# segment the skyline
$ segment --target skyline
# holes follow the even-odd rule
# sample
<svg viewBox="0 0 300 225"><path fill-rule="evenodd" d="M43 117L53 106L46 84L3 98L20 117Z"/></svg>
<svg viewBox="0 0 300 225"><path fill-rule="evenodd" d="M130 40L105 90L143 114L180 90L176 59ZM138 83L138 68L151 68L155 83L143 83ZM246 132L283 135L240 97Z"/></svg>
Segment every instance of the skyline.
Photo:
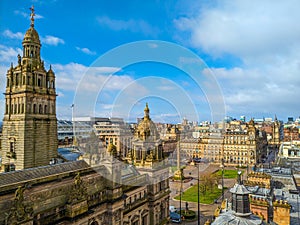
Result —
<svg viewBox="0 0 300 225"><path fill-rule="evenodd" d="M0 15L2 22L0 26L0 77L1 81L0 90L4 93L6 71L12 62L16 65L17 55L22 53L22 39L30 24L29 15L29 7L33 4L36 10L35 27L40 36L42 46L41 55L48 70L51 64L56 75L57 99L57 119L71 118L71 106L74 102L75 90L86 71L96 70L98 77L92 77L90 85L86 86L87 90L99 91L101 83L107 81L108 76L112 74L110 81L102 92L103 96L95 101L96 116L115 117L122 113L115 110L111 115L116 100L125 88L133 84L129 94L136 96L138 90L142 97L131 102L129 120L139 117L143 114L144 102L149 102L152 120L159 122L180 122L183 117L195 121L212 120L209 102L203 86L196 83L180 69L157 63L144 62L130 65L123 68L117 68L109 65L96 68L92 68L102 56L113 49L132 42L150 40L170 42L187 49L199 56L204 62L204 66L216 80L220 88L226 107L226 115L238 118L243 114L248 118L276 117L285 121L289 116L298 117L300 106L296 103L299 96L297 89L300 83L299 73L300 65L299 57L300 41L297 23L300 4L296 1L281 2L237 1L226 2L216 1L178 1L174 4L170 1L150 1L142 3L138 1L121 2L87 1L74 4L67 1L19 1L1 1L0 6ZM183 109L178 110L175 103L170 100L175 95L171 90L180 91L190 99L196 113L190 114ZM3 119L4 97L0 97L0 114ZM158 87L156 97L149 94L154 87ZM146 78L147 83L138 82ZM182 98L177 98L178 103L182 102Z"/></svg>

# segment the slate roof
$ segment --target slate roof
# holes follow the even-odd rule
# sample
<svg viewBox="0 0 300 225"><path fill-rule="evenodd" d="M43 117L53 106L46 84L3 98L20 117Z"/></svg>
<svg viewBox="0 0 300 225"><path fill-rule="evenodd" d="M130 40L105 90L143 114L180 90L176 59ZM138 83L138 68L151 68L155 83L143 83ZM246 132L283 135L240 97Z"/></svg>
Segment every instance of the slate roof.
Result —
<svg viewBox="0 0 300 225"><path fill-rule="evenodd" d="M240 217L235 215L233 211L228 211L219 215L212 224L213 225L261 225L265 224L262 219L257 216L253 215L253 214L249 216L245 217Z"/></svg>
<svg viewBox="0 0 300 225"><path fill-rule="evenodd" d="M240 184L235 184L233 188L230 189L230 192L234 194L244 195L248 194L252 193L251 192L247 190L247 189L244 185Z"/></svg>
<svg viewBox="0 0 300 225"><path fill-rule="evenodd" d="M17 184L21 185L26 182L33 180L45 178L52 176L74 172L86 169L89 169L90 167L85 161L81 160L80 161L76 161L57 164L38 167L21 170L11 172L1 173L0 174L0 191L3 187L7 187L13 185L17 185Z"/></svg>

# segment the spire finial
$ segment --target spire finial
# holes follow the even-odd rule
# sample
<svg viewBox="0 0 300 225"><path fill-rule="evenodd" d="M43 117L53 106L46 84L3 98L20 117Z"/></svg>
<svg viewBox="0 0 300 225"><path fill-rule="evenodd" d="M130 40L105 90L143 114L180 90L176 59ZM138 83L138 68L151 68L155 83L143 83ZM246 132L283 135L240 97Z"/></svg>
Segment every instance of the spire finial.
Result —
<svg viewBox="0 0 300 225"><path fill-rule="evenodd" d="M149 110L148 103L146 103L146 107L145 107L144 112L145 114L144 113L145 118L149 118Z"/></svg>
<svg viewBox="0 0 300 225"><path fill-rule="evenodd" d="M238 184L240 184L241 186L242 182L242 176L241 178L242 173L239 169L238 174Z"/></svg>
<svg viewBox="0 0 300 225"><path fill-rule="evenodd" d="M31 27L34 27L34 18L35 14L34 7L33 5L29 8L31 11L30 17L31 23Z"/></svg>

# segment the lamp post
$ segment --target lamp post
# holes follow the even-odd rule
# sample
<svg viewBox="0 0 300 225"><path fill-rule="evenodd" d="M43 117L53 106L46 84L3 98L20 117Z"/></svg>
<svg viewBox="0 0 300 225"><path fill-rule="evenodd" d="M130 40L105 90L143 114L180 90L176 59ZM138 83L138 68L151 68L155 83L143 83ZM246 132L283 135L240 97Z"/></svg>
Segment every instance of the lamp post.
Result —
<svg viewBox="0 0 300 225"><path fill-rule="evenodd" d="M197 198L198 206L198 225L200 225L200 195L199 191L200 193L199 181L200 179L199 164L197 164L197 168L198 178L198 197L197 195L198 199Z"/></svg>
<svg viewBox="0 0 300 225"><path fill-rule="evenodd" d="M221 166L222 174L222 203L224 200L224 160L222 157L220 168Z"/></svg>
<svg viewBox="0 0 300 225"><path fill-rule="evenodd" d="M182 193L182 177L180 174L180 194L179 192L180 196L180 204L179 208L180 220L182 216L181 210L182 211L181 205ZM180 171L181 173L181 168Z"/></svg>

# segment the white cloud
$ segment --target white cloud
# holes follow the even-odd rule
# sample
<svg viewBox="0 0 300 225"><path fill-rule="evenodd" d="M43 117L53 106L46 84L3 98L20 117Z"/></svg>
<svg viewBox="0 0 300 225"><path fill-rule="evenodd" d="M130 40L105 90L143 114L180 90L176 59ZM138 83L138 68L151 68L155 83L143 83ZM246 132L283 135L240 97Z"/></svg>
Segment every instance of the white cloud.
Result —
<svg viewBox="0 0 300 225"><path fill-rule="evenodd" d="M0 45L0 62L3 63L8 66L10 62L16 62L17 60L17 56L18 54L22 55L22 50L19 48L15 48L9 47L2 45Z"/></svg>
<svg viewBox="0 0 300 225"><path fill-rule="evenodd" d="M63 39L54 36L48 35L44 36L46 37L41 37L41 42L44 44L57 46L59 44L63 44L65 43ZM11 30L7 29L2 33L3 36L12 39L17 39L21 40L24 38L24 34L21 32L19 32L13 33ZM79 50L87 54L95 54L95 52L93 52L86 48L82 48L81 50L80 48L76 50Z"/></svg>
<svg viewBox="0 0 300 225"><path fill-rule="evenodd" d="M25 18L29 18L28 19L30 18L30 14L24 12L22 11L16 10L15 9L14 14L19 15L20 15ZM35 14L35 18L34 16L35 19L40 19L45 18L43 16L39 14Z"/></svg>
<svg viewBox="0 0 300 225"><path fill-rule="evenodd" d="M299 114L300 106L297 102L300 96L298 91L300 84L299 68L300 63L296 64L291 63L287 65L279 65L276 67L264 69L249 69L235 68L231 69L219 68L212 69L212 71L216 76L223 91L226 107L229 113L238 114L266 114L271 115L278 114L283 116Z"/></svg>
<svg viewBox="0 0 300 225"><path fill-rule="evenodd" d="M24 36L24 34L20 32L13 33L11 30L7 29L2 33L5 37L7 37L13 39L18 39L22 40Z"/></svg>
<svg viewBox="0 0 300 225"><path fill-rule="evenodd" d="M41 37L41 42L45 44L56 46L59 44L63 44L65 43L63 39L53 36L49 35L44 36L46 37Z"/></svg>
<svg viewBox="0 0 300 225"><path fill-rule="evenodd" d="M298 24L300 17L299 10L300 2L295 0L285 1L273 1L269 0L263 1L256 0L252 1L241 1L237 0L227 1L217 1L212 4L206 5L196 8L189 14L174 21L179 33L176 37L182 37L181 41L195 48L205 52L214 58L221 58L225 68L216 68L212 69L223 91L228 113L237 115L246 114L251 115L272 114L281 114L284 119L289 115L299 115L300 105L296 103L300 96L298 91L300 84L300 28ZM232 68L231 59L227 55L236 59L241 63Z"/></svg>
<svg viewBox="0 0 300 225"><path fill-rule="evenodd" d="M57 84L57 88L64 90L76 90L76 88L80 82L85 82L80 84L80 87L85 89L86 91L93 92L98 92L102 84L109 78L109 82L105 86L105 90L119 90L123 88L128 83L132 82L132 78L126 75L121 76L113 75L109 77L109 75L119 70L119 68L113 67L88 67L81 64L75 63L74 62L65 65L59 64L55 64L51 66L56 74ZM82 80L84 76L88 76L88 79Z"/></svg>
<svg viewBox="0 0 300 225"><path fill-rule="evenodd" d="M89 55L94 55L97 53L94 51L89 50L91 49L85 48L75 47L77 48L75 49Z"/></svg>
<svg viewBox="0 0 300 225"><path fill-rule="evenodd" d="M279 55L291 51L295 46L299 47L300 31L298 24L300 17L299 10L300 2L296 0L284 1L270 1L272 0L262 1L257 0L251 1L244 1L235 0L231 1L217 1L216 5L202 8L201 11L198 7L198 13L194 13L193 17L182 17L174 21L179 30L188 32L191 45L195 47L199 47L209 53L218 56L227 53L243 58L254 57L269 54L275 54Z"/></svg>
<svg viewBox="0 0 300 225"><path fill-rule="evenodd" d="M156 37L159 32L159 29L155 27L143 20L136 20L132 19L126 20L120 20L112 19L106 16L102 16L97 18L98 23L103 26L109 27L111 29L115 31L128 31L136 33L140 33L140 32L148 36L152 36Z"/></svg>

